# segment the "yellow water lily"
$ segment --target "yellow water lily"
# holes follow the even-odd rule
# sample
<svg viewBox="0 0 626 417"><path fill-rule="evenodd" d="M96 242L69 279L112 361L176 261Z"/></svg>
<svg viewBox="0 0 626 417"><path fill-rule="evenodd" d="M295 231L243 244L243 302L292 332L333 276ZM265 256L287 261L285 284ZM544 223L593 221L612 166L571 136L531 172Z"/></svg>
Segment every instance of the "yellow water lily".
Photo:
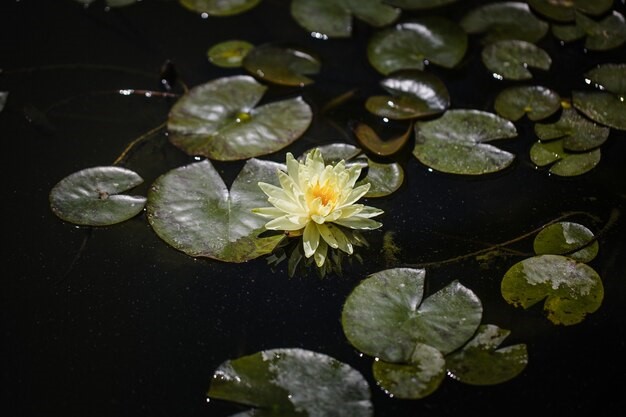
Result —
<svg viewBox="0 0 626 417"><path fill-rule="evenodd" d="M357 165L347 168L344 159L334 165L325 165L321 152L317 148L308 153L304 163L297 161L290 152L286 154L287 172L278 170L280 187L259 181L259 186L268 197L268 201L273 207L256 208L253 212L271 219L265 226L268 230L283 230L292 235L302 235L304 253L307 258L313 257L320 268L326 260L328 247L341 250L349 254L353 254L353 245L339 226L355 229L373 230L383 225L371 218L383 214L382 210L354 203L365 195L370 187L370 183L354 187L362 169Z"/></svg>

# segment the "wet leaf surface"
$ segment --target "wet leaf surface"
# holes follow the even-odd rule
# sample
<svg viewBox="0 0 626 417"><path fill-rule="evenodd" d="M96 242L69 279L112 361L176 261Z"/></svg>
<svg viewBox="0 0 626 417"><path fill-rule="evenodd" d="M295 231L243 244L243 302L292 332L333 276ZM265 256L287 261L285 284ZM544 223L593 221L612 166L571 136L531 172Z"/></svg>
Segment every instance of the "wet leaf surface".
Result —
<svg viewBox="0 0 626 417"><path fill-rule="evenodd" d="M561 108L560 95L553 90L543 86L535 85L517 86L509 87L500 92L495 100L494 107L497 114L511 121L516 121L527 115L530 120L534 121L543 119L550 116Z"/></svg>
<svg viewBox="0 0 626 417"><path fill-rule="evenodd" d="M88 226L107 226L125 221L137 215L143 210L146 200L145 196L133 196L120 193L130 190L143 183L143 179L135 172L124 168L113 166L104 166L83 169L64 178L51 189L49 196L51 210L60 218L74 224Z"/></svg>
<svg viewBox="0 0 626 417"><path fill-rule="evenodd" d="M505 274L501 284L501 291L504 298L509 304L527 309L535 304L545 300L543 306L548 318L552 323L562 325L571 325L579 323L584 319L586 315L594 312L599 308L603 300L604 292L602 281L597 272L587 265L567 257L558 255L539 255L519 262L512 266Z"/></svg>
<svg viewBox="0 0 626 417"><path fill-rule="evenodd" d="M244 58L247 54L255 46L248 42L241 40L229 40L213 45L207 52L207 59L213 64L217 66L227 68L240 67Z"/></svg>
<svg viewBox="0 0 626 417"><path fill-rule="evenodd" d="M544 50L529 42L517 40L502 40L490 44L484 47L481 56L483 62L487 69L502 78L512 80L524 80L531 79L533 75L529 68L534 68L546 71L550 68L552 62L550 57Z"/></svg>
<svg viewBox="0 0 626 417"><path fill-rule="evenodd" d="M576 13L576 25L582 29L586 33L585 48L596 51L602 51L615 48L626 42L626 22L622 14L614 10L613 13L601 20L597 21L581 13Z"/></svg>
<svg viewBox="0 0 626 417"><path fill-rule="evenodd" d="M613 0L596 0L592 1L584 0L559 1L547 0L528 0L528 3L532 9L541 15L545 16L553 20L560 21L573 21L576 15L576 11L591 15L598 16L610 10L613 5Z"/></svg>
<svg viewBox="0 0 626 417"><path fill-rule="evenodd" d="M591 82L595 84L597 87L622 96L626 95L626 63L619 64L609 63L601 64L589 71L585 73L585 77Z"/></svg>
<svg viewBox="0 0 626 417"><path fill-rule="evenodd" d="M545 142L556 139L563 139L562 145L565 151L588 151L598 147L604 143L609 137L610 129L606 127L596 124L583 117L574 109L569 108L562 111L560 119L557 122L548 124L540 123L535 124L534 130L538 138L543 142Z"/></svg>
<svg viewBox="0 0 626 417"><path fill-rule="evenodd" d="M564 139L547 142L535 142L530 149L530 157L532 162L541 167L553 164L550 168L549 172L559 176L570 177L584 174L590 171L600 162L601 154L600 149L596 149L588 152L580 153L574 153L566 151L563 145Z"/></svg>
<svg viewBox="0 0 626 417"><path fill-rule="evenodd" d="M249 73L259 79L281 85L302 87L315 81L307 76L319 73L321 66L319 59L313 54L299 47L273 43L268 43L253 48L243 57L242 65Z"/></svg>
<svg viewBox="0 0 626 417"><path fill-rule="evenodd" d="M592 120L600 124L619 130L626 130L626 102L624 98L612 93L600 91L576 91L572 92L573 106Z"/></svg>
<svg viewBox="0 0 626 417"><path fill-rule="evenodd" d="M430 9L439 7L451 4L456 2L459 0L385 0L385 3L406 10L415 10Z"/></svg>
<svg viewBox="0 0 626 417"><path fill-rule="evenodd" d="M205 13L211 16L231 16L243 13L253 8L259 4L261 0L178 0L180 4L191 11L199 13Z"/></svg>
<svg viewBox="0 0 626 417"><path fill-rule="evenodd" d="M595 241L589 245L573 253L569 253L575 249L584 246L594 238L593 232L583 225L572 222L560 222L550 225L540 231L535 238L533 245L534 250L537 255L550 254L559 255L563 254L579 262L588 263L597 256L599 248L599 243Z"/></svg>

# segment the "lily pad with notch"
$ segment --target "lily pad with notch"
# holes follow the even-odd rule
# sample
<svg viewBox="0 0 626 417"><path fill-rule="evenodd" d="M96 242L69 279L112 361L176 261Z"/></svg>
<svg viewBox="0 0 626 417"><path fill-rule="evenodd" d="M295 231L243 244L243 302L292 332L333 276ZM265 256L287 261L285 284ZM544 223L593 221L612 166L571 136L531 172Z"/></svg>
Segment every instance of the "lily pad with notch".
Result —
<svg viewBox="0 0 626 417"><path fill-rule="evenodd" d="M496 41L514 39L526 41L532 43L536 43L545 36L549 29L549 24L544 21L539 19L530 9L527 3L515 1L507 1L484 4L476 7L464 15L459 23L468 34L483 34L482 41L485 45Z"/></svg>
<svg viewBox="0 0 626 417"><path fill-rule="evenodd" d="M395 154L398 152L408 143L413 131L413 124L409 123L406 131L404 134L385 140L380 138L375 130L366 123L359 122L354 126L353 131L356 138L360 145L364 147L368 151L380 156L387 157Z"/></svg>
<svg viewBox="0 0 626 417"><path fill-rule="evenodd" d="M119 193L127 191L143 183L143 179L134 171L116 166L101 166L83 169L67 176L57 183L51 190L49 196L50 207L54 214L63 220L77 225L88 226L106 226L120 223L134 217L142 211L146 202L146 196L133 196Z"/></svg>
<svg viewBox="0 0 626 417"><path fill-rule="evenodd" d="M448 375L460 382L472 385L493 385L505 382L517 376L525 369L528 362L527 345L519 344L498 348L506 338L510 335L510 331L488 323L479 327L474 337L461 349L446 356L446 366Z"/></svg>
<svg viewBox="0 0 626 417"><path fill-rule="evenodd" d="M205 13L210 16L234 16L245 12L257 6L262 0L178 0L180 4L188 10L202 14Z"/></svg>
<svg viewBox="0 0 626 417"><path fill-rule="evenodd" d="M242 66L252 75L262 80L281 85L302 87L310 84L315 81L307 76L319 73L321 66L319 58L314 54L299 47L285 44L273 43L267 43L252 48L245 56L242 61Z"/></svg>
<svg viewBox="0 0 626 417"><path fill-rule="evenodd" d="M622 96L605 91L572 91L572 99L574 107L592 120L600 124L622 131L626 130L626 102Z"/></svg>
<svg viewBox="0 0 626 417"><path fill-rule="evenodd" d="M473 175L481 175L496 172L504 169L512 163L515 157L512 153L505 151L485 142L516 137L518 132L512 122L492 113L476 110L457 109L447 111L443 116L431 121L418 121L415 125L415 146L412 154L423 164L438 171L452 174Z"/></svg>
<svg viewBox="0 0 626 417"><path fill-rule="evenodd" d="M313 36L325 38L346 38L352 36L353 16L374 27L382 27L392 23L400 16L401 10L390 5L386 1L380 0L318 0L314 1L306 0L292 0L290 6L290 12L295 21L303 28L312 32Z"/></svg>
<svg viewBox="0 0 626 417"><path fill-rule="evenodd" d="M622 63L618 64L614 63L604 63L606 64L601 64L585 73L585 77L590 83L594 83L599 88L609 92L623 96L626 95L626 63Z"/></svg>
<svg viewBox="0 0 626 417"><path fill-rule="evenodd" d="M227 68L232 68L241 67L243 59L252 48L255 46L247 41L235 39L236 40L231 40L220 42L210 47L207 53L207 57L210 62L217 66Z"/></svg>
<svg viewBox="0 0 626 417"><path fill-rule="evenodd" d="M246 159L275 152L287 146L300 137L308 128L312 120L312 109L301 97L297 97L269 103L256 107L268 88L249 76L241 75L216 79L193 88L176 102L170 111L168 121L169 141L190 155L203 156L212 159L226 161Z"/></svg>
<svg viewBox="0 0 626 417"><path fill-rule="evenodd" d="M267 202L267 197L256 184L260 181L278 185L277 169L285 169L281 164L252 158L248 160L232 184L230 191L209 160L204 160L174 169L160 176L153 184L148 195L147 212L148 221L158 236L171 246L193 257L205 257L226 262L241 263L270 253L283 237L282 235L260 236L265 230L266 220L252 212L253 208L265 206Z"/></svg>
<svg viewBox="0 0 626 417"><path fill-rule="evenodd" d="M585 43L585 48L594 51L603 51L619 47L626 41L626 22L623 15L614 10L611 14L599 21L597 21L581 13L576 13L576 26L580 28L584 31L586 36Z"/></svg>
<svg viewBox="0 0 626 417"><path fill-rule="evenodd" d="M548 124L540 123L535 124L534 129L537 136L542 142L558 139L563 139L562 143L564 150L578 152L588 151L598 147L604 143L609 137L610 129L604 126L599 125L582 116L574 109L569 108L563 110L560 118L557 122Z"/></svg>
<svg viewBox="0 0 626 417"><path fill-rule="evenodd" d="M594 240L594 236L593 232L583 225L572 222L558 222L547 226L538 233L534 239L533 246L535 253L539 255L546 254L565 255L579 262L587 263L593 260L597 255L599 248L598 242ZM578 248L582 248L572 253L571 252Z"/></svg>
<svg viewBox="0 0 626 417"><path fill-rule="evenodd" d="M468 341L479 326L482 315L482 304L475 294L456 280L424 299L424 287L425 273L424 269L402 268L392 268L372 274L357 285L346 299L342 312L342 326L348 341L356 348L362 352L390 363L410 364L417 343L425 344L445 354L453 351Z"/></svg>
<svg viewBox="0 0 626 417"><path fill-rule="evenodd" d="M425 66L425 61L447 68L454 68L465 56L468 44L467 34L456 22L439 16L429 16L402 23L375 33L368 43L367 54L370 64L379 72L384 75L389 75L394 72L405 69L412 69L423 70Z"/></svg>
<svg viewBox="0 0 626 417"><path fill-rule="evenodd" d="M590 171L600 162L601 156L601 152L599 148L587 152L577 153L569 152L564 149L564 138L547 142L538 141L533 144L530 150L530 158L537 166L542 167L552 164L549 170L551 174L567 177L581 175Z"/></svg>
<svg viewBox="0 0 626 417"><path fill-rule="evenodd" d="M528 69L529 67L547 71L553 62L547 52L532 43L520 40L501 40L487 45L483 49L481 55L482 61L486 68L499 77L511 80L524 80L533 78L532 72Z"/></svg>
<svg viewBox="0 0 626 417"><path fill-rule="evenodd" d="M529 85L527 86L515 86L509 87L501 91L497 96L494 103L494 108L497 114L511 121L516 121L520 119L525 115L532 121L540 120L549 117L561 108L560 95L552 89L538 85Z"/></svg>
<svg viewBox="0 0 626 417"><path fill-rule="evenodd" d="M579 323L584 319L586 315L594 312L599 308L603 300L604 292L601 278L594 269L569 257L558 255L547 254L528 258L513 265L505 274L501 283L501 294L509 304L526 309L544 300L543 308L551 322L558 325L571 325Z"/></svg>
<svg viewBox="0 0 626 417"><path fill-rule="evenodd" d="M610 10L613 5L613 0L596 0L592 1L586 0L573 0L565 1L543 0L528 0L528 3L534 11L550 19L563 22L572 21L575 19L577 11L590 15L598 16L603 14Z"/></svg>
<svg viewBox="0 0 626 417"><path fill-rule="evenodd" d="M211 399L225 400L253 408L236 416L281 417L287 416L334 417L373 417L373 408L369 386L362 374L347 364L321 353L299 348L281 348L266 350L226 361L219 365L214 372L207 395Z"/></svg>
<svg viewBox="0 0 626 417"><path fill-rule="evenodd" d="M379 116L399 120L430 116L442 113L450 106L450 98L447 88L440 78L430 73L418 70L405 70L394 73L380 82L381 87L388 92L390 96L373 96L368 98L365 104L368 111Z"/></svg>

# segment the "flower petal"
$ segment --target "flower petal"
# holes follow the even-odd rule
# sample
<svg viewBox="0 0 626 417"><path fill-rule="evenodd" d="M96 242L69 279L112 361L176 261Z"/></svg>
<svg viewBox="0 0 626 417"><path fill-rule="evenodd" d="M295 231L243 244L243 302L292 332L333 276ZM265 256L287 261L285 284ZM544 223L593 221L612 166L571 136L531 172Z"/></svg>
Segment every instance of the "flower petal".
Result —
<svg viewBox="0 0 626 417"><path fill-rule="evenodd" d="M355 188L345 197L341 204L341 208L342 207L353 204L358 200L365 195L371 186L372 184L368 183Z"/></svg>
<svg viewBox="0 0 626 417"><path fill-rule="evenodd" d="M266 229L273 230L281 230L290 231L302 229L303 225L296 221L293 221L298 218L295 216L289 215L285 215L274 219L270 221L265 225Z"/></svg>
<svg viewBox="0 0 626 417"><path fill-rule="evenodd" d="M315 252L314 255L314 259L318 267L322 267L326 259L327 255L328 246L325 241L321 240L318 248Z"/></svg>
<svg viewBox="0 0 626 417"><path fill-rule="evenodd" d="M316 224L312 222L309 222L304 229L303 240L303 247L305 254L307 258L311 257L316 251L318 249L320 240L320 235Z"/></svg>
<svg viewBox="0 0 626 417"><path fill-rule="evenodd" d="M329 224L328 227L331 232L335 238L337 242L339 249L349 254L353 254L353 246L352 244L344 232L338 226L333 224Z"/></svg>
<svg viewBox="0 0 626 417"><path fill-rule="evenodd" d="M292 194L288 193L282 188L263 182L259 182L258 185L261 189L268 197L272 197L277 199L288 200L292 200Z"/></svg>
<svg viewBox="0 0 626 417"><path fill-rule="evenodd" d="M272 218L279 217L285 214L283 211L275 207L264 207L260 208L256 208L252 209L252 212L261 216L266 217L270 217Z"/></svg>
<svg viewBox="0 0 626 417"><path fill-rule="evenodd" d="M359 217L369 218L377 216L384 213L384 211L370 206L363 206L363 209L358 213Z"/></svg>
<svg viewBox="0 0 626 417"><path fill-rule="evenodd" d="M294 157L292 153L287 153L286 156L286 162L288 175L292 178L295 183L299 184L299 170L300 164Z"/></svg>
<svg viewBox="0 0 626 417"><path fill-rule="evenodd" d="M372 220L368 218L364 218L356 216L351 217L343 219L336 220L334 223L350 228L354 229L358 229L371 230L376 229L382 226L382 223Z"/></svg>
<svg viewBox="0 0 626 417"><path fill-rule="evenodd" d="M326 242L329 246L335 249L339 247L337 240L331 230L329 226L325 224L319 224L318 223L317 228L321 236Z"/></svg>
<svg viewBox="0 0 626 417"><path fill-rule="evenodd" d="M268 198L268 202L276 207L286 213L293 214L305 214L304 210L295 202L288 200L271 197Z"/></svg>

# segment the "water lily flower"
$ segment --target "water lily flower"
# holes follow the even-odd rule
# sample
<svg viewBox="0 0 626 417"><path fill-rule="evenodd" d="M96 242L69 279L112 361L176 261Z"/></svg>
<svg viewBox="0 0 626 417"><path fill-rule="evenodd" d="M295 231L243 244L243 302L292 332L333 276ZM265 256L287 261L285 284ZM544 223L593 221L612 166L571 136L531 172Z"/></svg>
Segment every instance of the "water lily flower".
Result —
<svg viewBox="0 0 626 417"><path fill-rule="evenodd" d="M265 226L268 230L282 230L293 236L302 236L304 253L307 258L313 256L318 268L323 265L327 256L328 247L341 250L349 254L353 254L353 245L340 227L368 230L379 228L383 224L371 219L383 213L381 209L354 203L365 195L370 187L370 183L354 187L361 171L359 166L346 167L344 159L334 165L325 165L321 152L317 148L308 153L304 163L297 161L290 152L286 154L287 173L278 169L280 187L259 181L259 186L268 197L268 201L273 207L256 208L253 212L271 219Z"/></svg>

